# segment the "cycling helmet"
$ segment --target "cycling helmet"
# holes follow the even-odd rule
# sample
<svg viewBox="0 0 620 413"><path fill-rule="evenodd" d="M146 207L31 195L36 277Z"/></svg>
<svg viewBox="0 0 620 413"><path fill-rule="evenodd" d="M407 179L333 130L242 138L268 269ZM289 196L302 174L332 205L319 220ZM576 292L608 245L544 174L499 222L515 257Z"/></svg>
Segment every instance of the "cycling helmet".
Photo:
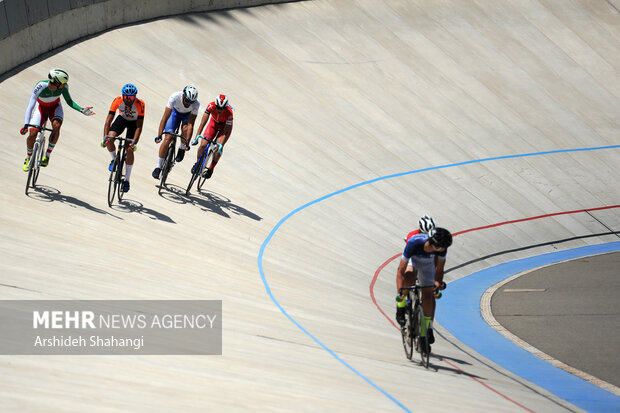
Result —
<svg viewBox="0 0 620 413"><path fill-rule="evenodd" d="M183 94L184 98L192 103L196 101L198 96L198 92L196 88L195 87L191 85L187 85L183 90Z"/></svg>
<svg viewBox="0 0 620 413"><path fill-rule="evenodd" d="M421 233L425 233L427 234L433 229L436 227L435 220L434 222L433 218L428 215L425 215L419 219L419 228Z"/></svg>
<svg viewBox="0 0 620 413"><path fill-rule="evenodd" d="M122 95L131 96L133 96L137 95L137 91L138 91L136 86L132 84L128 83L129 84L124 85L122 89Z"/></svg>
<svg viewBox="0 0 620 413"><path fill-rule="evenodd" d="M58 83L65 84L68 82L69 77L66 71L63 70L58 68L56 68L51 70L48 74L48 79L54 83Z"/></svg>
<svg viewBox="0 0 620 413"><path fill-rule="evenodd" d="M436 247L443 248L449 248L452 244L452 234L444 228L438 227L429 232L429 240L431 244Z"/></svg>
<svg viewBox="0 0 620 413"><path fill-rule="evenodd" d="M216 98L215 102L216 108L221 110L222 109L226 108L226 107L228 104L228 99L226 95L222 94L221 94Z"/></svg>

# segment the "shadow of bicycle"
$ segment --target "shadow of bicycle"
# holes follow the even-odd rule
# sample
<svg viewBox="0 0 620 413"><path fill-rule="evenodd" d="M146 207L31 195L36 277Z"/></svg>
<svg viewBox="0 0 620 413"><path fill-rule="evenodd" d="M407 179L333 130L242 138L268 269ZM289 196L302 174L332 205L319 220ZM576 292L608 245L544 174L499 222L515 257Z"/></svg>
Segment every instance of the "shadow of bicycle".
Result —
<svg viewBox="0 0 620 413"><path fill-rule="evenodd" d="M172 218L166 215L149 208L147 208L141 203L137 201L125 198L119 203L113 204L111 208L116 211L127 213L136 213L144 215L151 219L171 223L176 223Z"/></svg>
<svg viewBox="0 0 620 413"><path fill-rule="evenodd" d="M117 219L124 219L120 217L110 213L108 211L95 207L88 203L76 198L63 194L57 189L49 186L37 185L33 190L29 192L27 196L33 199L43 202L59 202L67 204L75 208L83 208L93 212L105 215L108 215Z"/></svg>
<svg viewBox="0 0 620 413"><path fill-rule="evenodd" d="M189 197L185 195L186 189L173 184L166 184L166 190L161 195L164 199L181 204L190 204L199 206L203 211L217 214L226 218L231 218L230 212L235 215L245 216L254 220L260 221L262 218L256 214L240 206L235 204L228 198L212 191L194 189L192 193L190 193Z"/></svg>

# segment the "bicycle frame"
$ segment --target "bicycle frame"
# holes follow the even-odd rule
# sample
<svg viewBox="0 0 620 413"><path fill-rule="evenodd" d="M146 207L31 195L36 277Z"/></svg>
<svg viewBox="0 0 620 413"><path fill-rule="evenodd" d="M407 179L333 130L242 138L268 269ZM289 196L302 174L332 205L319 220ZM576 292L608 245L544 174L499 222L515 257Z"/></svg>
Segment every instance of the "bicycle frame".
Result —
<svg viewBox="0 0 620 413"><path fill-rule="evenodd" d="M126 143L134 144L134 139L130 139L125 137L107 135L104 142L106 142L110 139L117 139L118 141L117 156L116 154L115 162L109 177L108 192L108 204L111 208L115 193L116 193L119 202L121 201L124 193L121 186L124 179L124 175L123 170L125 166L126 156Z"/></svg>
<svg viewBox="0 0 620 413"><path fill-rule="evenodd" d="M401 288L399 292L401 294L405 291L407 292L406 303L406 323L402 330L403 338L403 343L407 357L411 360L413 353L413 348L420 353L422 364L428 369L430 354L428 340L421 340L421 337L427 337L427 331L423 306L421 289L427 287L422 287L418 285Z"/></svg>
<svg viewBox="0 0 620 413"><path fill-rule="evenodd" d="M158 192L160 195L165 186L168 174L174 165L175 163L175 150L176 146L177 138L181 138L181 142L186 141L185 144L188 145L187 139L185 137L178 133L179 128L177 128L174 133L168 132L163 132L162 135L171 135L172 137L169 143L168 150L166 156L162 165L161 172L160 183Z"/></svg>
<svg viewBox="0 0 620 413"><path fill-rule="evenodd" d="M38 129L38 133L34 143L32 153L29 160L29 170L25 190L25 194L28 194L29 187L35 188L40 171L40 164L42 160L45 143L45 131L50 131L50 141L54 135L53 129L38 125L28 124L25 126Z"/></svg>

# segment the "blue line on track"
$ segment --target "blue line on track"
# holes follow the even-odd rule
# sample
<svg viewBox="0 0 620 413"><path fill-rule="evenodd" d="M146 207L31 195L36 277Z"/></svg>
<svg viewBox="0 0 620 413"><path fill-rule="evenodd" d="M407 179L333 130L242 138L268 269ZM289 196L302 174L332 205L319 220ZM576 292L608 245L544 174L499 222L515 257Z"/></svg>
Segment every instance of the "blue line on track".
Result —
<svg viewBox="0 0 620 413"><path fill-rule="evenodd" d="M450 289L456 291L456 294L446 294L437 310L436 318L441 320L441 325L449 331L454 337L480 354L525 379L549 391L559 397L591 413L607 413L620 411L620 398L541 359L510 341L491 327L483 320L480 309L480 299L488 288L511 276L528 270L585 256L620 251L620 241L583 247L516 260L479 271L450 283Z"/></svg>
<svg viewBox="0 0 620 413"><path fill-rule="evenodd" d="M261 245L258 257L258 266L262 281L269 296L278 308L289 320L338 361L387 397L405 411L410 412L410 410L401 403L393 396L388 393L372 381L363 375L340 357L332 350L324 344L308 331L300 324L282 307L273 294L267 281L263 267L263 257L267 246L278 230L289 218L301 211L313 205L340 194L362 186L389 179L430 171L486 162L500 160L565 153L612 149L620 148L620 145L612 145L610 146L557 150L529 153L485 158L438 166L409 171L380 177L349 186L345 188L331 193L307 203L293 210L279 221L266 238Z"/></svg>

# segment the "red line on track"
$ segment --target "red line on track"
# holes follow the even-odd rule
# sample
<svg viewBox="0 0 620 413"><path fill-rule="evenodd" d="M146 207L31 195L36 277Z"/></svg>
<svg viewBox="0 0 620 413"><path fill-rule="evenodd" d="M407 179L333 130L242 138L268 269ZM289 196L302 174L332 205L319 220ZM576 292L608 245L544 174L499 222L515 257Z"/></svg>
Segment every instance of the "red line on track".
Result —
<svg viewBox="0 0 620 413"><path fill-rule="evenodd" d="M550 217L554 216L571 214L603 210L616 208L620 207L620 205L615 205L609 206L569 211L566 211L542 215L497 223L485 226L468 229L453 233L454 236L470 232L497 227L505 225ZM372 301L383 316L398 330L401 330L392 319L382 309L377 302L374 293L374 287L381 272L387 265L402 255L399 253L390 258L380 265L375 272L369 287ZM474 377L469 376L475 381L509 401L522 408L532 413L533 411L524 406L479 380ZM442 358L440 359L452 367L466 374L462 369Z"/></svg>

